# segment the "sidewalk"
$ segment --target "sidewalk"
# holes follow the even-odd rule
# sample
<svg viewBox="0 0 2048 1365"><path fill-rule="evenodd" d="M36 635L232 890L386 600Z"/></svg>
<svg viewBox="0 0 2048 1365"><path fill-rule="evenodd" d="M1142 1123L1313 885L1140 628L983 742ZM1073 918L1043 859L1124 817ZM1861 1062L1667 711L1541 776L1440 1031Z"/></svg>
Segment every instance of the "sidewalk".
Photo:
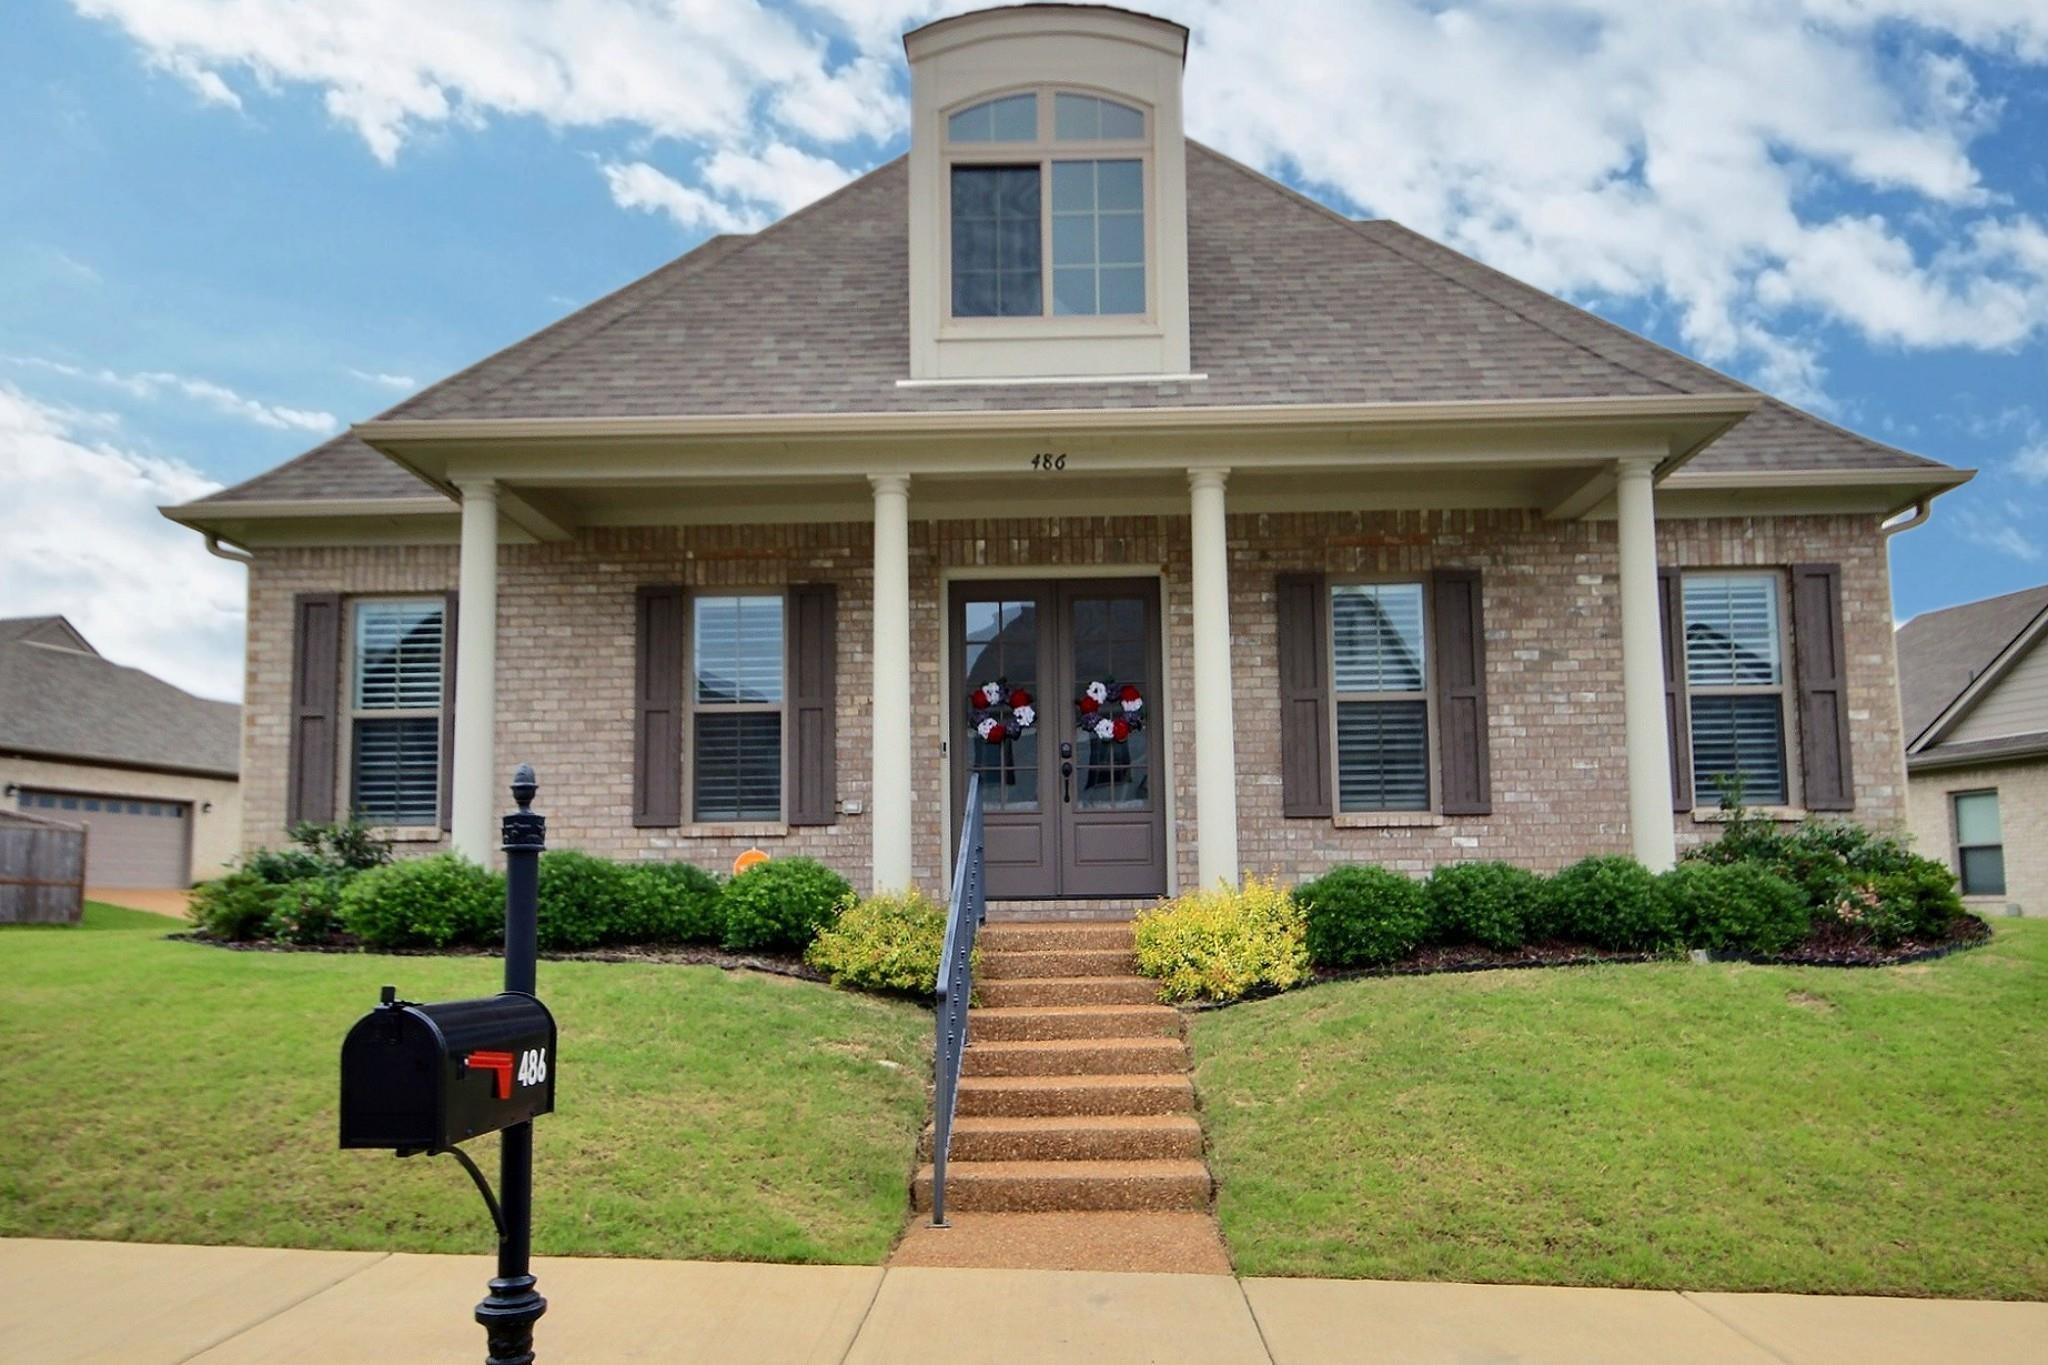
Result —
<svg viewBox="0 0 2048 1365"><path fill-rule="evenodd" d="M1082 1361L1297 1365L1325 1362L1713 1362L1866 1365L1950 1361L1982 1365L2038 1361L2048 1336L2048 1304L1719 1294L1414 1283L1231 1279L1225 1276L776 1265L540 1258L534 1269L552 1306L536 1332L542 1362L615 1361L889 1363L936 1358L963 1365ZM469 1318L492 1268L487 1258L0 1239L0 1359L25 1365L88 1360L135 1362L475 1362L483 1357L483 1332Z"/></svg>

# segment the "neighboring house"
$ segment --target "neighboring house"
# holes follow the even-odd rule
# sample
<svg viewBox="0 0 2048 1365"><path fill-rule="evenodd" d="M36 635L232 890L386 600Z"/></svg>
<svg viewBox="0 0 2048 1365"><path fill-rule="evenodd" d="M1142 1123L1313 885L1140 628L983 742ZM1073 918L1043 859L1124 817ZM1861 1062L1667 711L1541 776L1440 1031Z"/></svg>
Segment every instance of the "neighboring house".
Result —
<svg viewBox="0 0 2048 1365"><path fill-rule="evenodd" d="M822 857L864 885L941 887L970 771L983 775L992 895L1123 903L1252 871L1296 878L1345 859L1412 867L1491 856L1548 868L1591 851L1632 851L1655 866L1711 832L1721 776L1739 774L1752 804L1902 827L1905 805L1884 521L1970 476L1832 426L1387 221L1356 222L1182 136L1183 27L1112 8L1031 5L948 18L910 32L911 150L765 231L719 238L271 472L166 514L251 554L244 844L275 843L292 820L356 812L410 839L491 858L511 765L533 762L557 845L721 866L747 846Z"/></svg>
<svg viewBox="0 0 2048 1365"><path fill-rule="evenodd" d="M240 706L194 696L143 671L105 660L61 615L0 620L0 775L7 807L87 828L87 884L107 888L181 888L221 870L240 850L241 812L238 778Z"/></svg>
<svg viewBox="0 0 2048 1365"><path fill-rule="evenodd" d="M2048 585L1916 616L1896 632L1912 831L1922 852L1945 859L1958 874L1963 894L1974 905L2036 915L2048 912L2048 649L2040 646L2048 625Z"/></svg>

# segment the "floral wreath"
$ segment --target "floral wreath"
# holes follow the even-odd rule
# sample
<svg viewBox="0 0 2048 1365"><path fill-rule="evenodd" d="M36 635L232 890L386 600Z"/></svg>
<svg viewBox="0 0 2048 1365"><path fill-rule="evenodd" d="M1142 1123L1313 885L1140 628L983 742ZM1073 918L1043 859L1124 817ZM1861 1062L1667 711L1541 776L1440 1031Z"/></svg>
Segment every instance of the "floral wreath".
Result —
<svg viewBox="0 0 2048 1365"><path fill-rule="evenodd" d="M969 727L982 740L993 744L1022 737L1034 728L1037 716L1032 694L1024 688L1011 688L1006 679L999 678L985 683L969 694Z"/></svg>
<svg viewBox="0 0 2048 1365"><path fill-rule="evenodd" d="M1114 679L1101 679L1088 682L1076 699L1077 725L1080 730L1101 740L1120 742L1127 740L1132 733L1143 729L1143 697L1139 688L1130 684L1118 685Z"/></svg>

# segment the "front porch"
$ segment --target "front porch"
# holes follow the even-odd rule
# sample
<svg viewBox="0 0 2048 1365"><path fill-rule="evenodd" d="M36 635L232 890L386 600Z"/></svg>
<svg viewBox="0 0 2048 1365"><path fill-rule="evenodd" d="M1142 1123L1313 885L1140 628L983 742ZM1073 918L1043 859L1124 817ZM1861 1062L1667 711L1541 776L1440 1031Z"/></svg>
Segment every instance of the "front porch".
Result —
<svg viewBox="0 0 2048 1365"><path fill-rule="evenodd" d="M1009 889L1032 900L1148 897L1257 871L1298 876L1344 856L1398 863L1493 855L1545 864L1591 848L1627 849L1653 867L1675 856L1655 484L1683 489L1683 459L1741 413L1749 399L1686 397L1288 413L1285 427L1257 412L1090 412L978 414L821 419L799 434L658 418L633 423L384 421L362 429L378 447L462 499L451 827L454 847L486 857L495 755L514 734L524 755L563 727L530 725L499 693L499 678L561 673L574 638L580 694L612 698L588 671L633 635L621 596L648 582L755 589L825 581L836 590L829 741L834 761L827 818L639 823L628 844L710 862L727 846L776 838L785 851L827 855L864 886L942 885L956 798L976 757L961 603L1016 592L1051 624L1031 672L1048 681L1079 666L1068 599L1124 583L1153 603L1140 633L1150 654L1141 764L1120 739L1127 840L1147 840L1144 876L1086 849L1105 844L1039 785L1040 808L994 822L1039 825L1010 839L1042 873ZM1336 757L1301 758L1275 586L1282 574L1425 578L1443 569L1486 574L1477 651L1452 649L1430 668L1429 797L1414 809L1353 809L1328 788ZM1028 770L1045 783L1066 763L1078 677L1058 677ZM622 791L635 758L614 739L548 756ZM1443 765L1458 714L1502 743L1454 782ZM1324 764L1320 809L1283 793L1300 763ZM1761 518L1728 537L1752 556ZM887 472L875 473L872 446L887 433ZM1331 744L1327 717L1312 742Z"/></svg>

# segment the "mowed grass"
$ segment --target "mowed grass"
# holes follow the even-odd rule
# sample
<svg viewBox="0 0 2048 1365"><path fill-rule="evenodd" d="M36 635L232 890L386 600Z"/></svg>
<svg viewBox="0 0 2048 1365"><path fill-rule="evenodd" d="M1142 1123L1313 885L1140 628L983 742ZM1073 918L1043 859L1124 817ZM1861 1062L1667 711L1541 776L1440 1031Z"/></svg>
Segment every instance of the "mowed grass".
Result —
<svg viewBox="0 0 2048 1365"><path fill-rule="evenodd" d="M331 1248L489 1252L495 1235L475 1190L453 1160L337 1150L338 1049L345 1033L388 981L413 1001L491 994L503 970L499 960L232 952L164 939L177 923L144 913L93 905L82 927L0 930L0 1235ZM929 1015L913 1007L774 977L709 968L542 962L539 987L559 1021L558 1112L536 1122L535 1249L538 1253L856 1263L879 1262L901 1226L924 1096ZM496 1138L466 1144L495 1182Z"/></svg>
<svg viewBox="0 0 2048 1365"><path fill-rule="evenodd" d="M1224 1230L1240 1274L2043 1299L2048 1296L2048 923L1999 920L1990 946L1930 963L1870 971L1664 964L1351 981L1203 1016L1191 1030Z"/></svg>

